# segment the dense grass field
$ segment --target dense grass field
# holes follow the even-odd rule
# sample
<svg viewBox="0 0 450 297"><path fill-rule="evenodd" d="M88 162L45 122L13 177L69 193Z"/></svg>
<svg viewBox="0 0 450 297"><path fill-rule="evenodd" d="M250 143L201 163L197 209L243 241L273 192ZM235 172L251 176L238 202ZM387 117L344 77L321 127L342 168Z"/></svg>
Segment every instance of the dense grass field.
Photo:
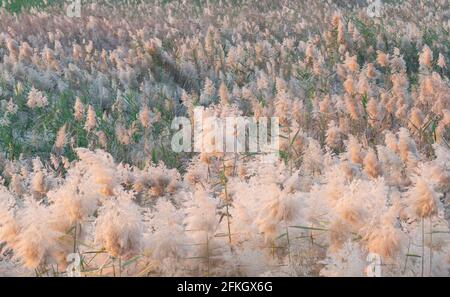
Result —
<svg viewBox="0 0 450 297"><path fill-rule="evenodd" d="M377 1L376 16L367 11L373 1L271 1L267 0L205 1L82 1L80 17L66 14L70 1L1 1L0 18L0 276L374 276L449 276L450 272L450 147L450 25L448 1L407 0L403 1ZM196 131L199 111L201 120L216 119L202 126L204 134L181 141L197 149L180 149L179 132ZM278 141L276 147L263 143L259 123L271 118L268 135ZM244 136L244 151L219 144ZM259 131L257 150L251 150L252 126ZM248 125L240 132L238 118ZM231 129L219 129L221 122Z"/></svg>
<svg viewBox="0 0 450 297"><path fill-rule="evenodd" d="M6 1L2 0L1 2L0 0L0 6L5 8L8 11L13 13L17 13L25 9L25 10L33 7L38 9L42 9L56 1L49 0L45 1L39 0L16 0Z"/></svg>

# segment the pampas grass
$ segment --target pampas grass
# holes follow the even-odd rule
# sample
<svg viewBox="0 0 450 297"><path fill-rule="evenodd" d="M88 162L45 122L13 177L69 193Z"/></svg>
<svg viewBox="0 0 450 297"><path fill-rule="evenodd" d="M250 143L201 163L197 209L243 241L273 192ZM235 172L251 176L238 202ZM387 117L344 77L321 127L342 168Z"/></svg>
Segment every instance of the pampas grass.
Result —
<svg viewBox="0 0 450 297"><path fill-rule="evenodd" d="M66 276L67 255L78 252L81 260L80 273L86 276L368 276L368 255L380 256L382 276L449 276L450 117L449 49L446 8L443 1L416 5L415 1L385 3L383 19L368 17L362 1L347 1L345 6L334 1L245 1L223 2L157 1L108 6L99 1L84 3L81 18L68 18L62 5L41 7L39 11L25 9L16 16L1 7L0 13L0 273L8 275ZM194 127L194 108L202 108L204 115L225 120L230 117L279 118L280 146L273 154L224 152L214 146L219 141L204 136L192 140L202 151L175 153L171 148L173 118L185 116ZM213 131L213 121L203 131ZM234 130L225 137L233 138L238 132Z"/></svg>

